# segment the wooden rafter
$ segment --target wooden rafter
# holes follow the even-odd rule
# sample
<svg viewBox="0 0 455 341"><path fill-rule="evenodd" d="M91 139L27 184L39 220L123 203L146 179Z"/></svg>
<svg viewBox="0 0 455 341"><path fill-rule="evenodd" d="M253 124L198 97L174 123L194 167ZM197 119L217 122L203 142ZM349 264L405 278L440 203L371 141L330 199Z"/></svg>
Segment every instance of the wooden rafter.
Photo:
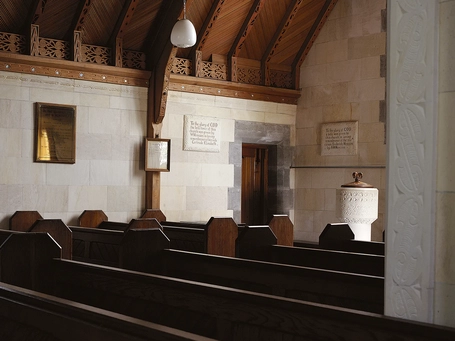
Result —
<svg viewBox="0 0 455 341"><path fill-rule="evenodd" d="M66 39L69 40L74 35L74 31L81 31L83 28L85 21L85 19L94 0L83 0L79 2L79 5L77 11L73 18L73 22L71 26L68 30L65 35Z"/></svg>
<svg viewBox="0 0 455 341"><path fill-rule="evenodd" d="M140 0L127 0L124 5L121 13L116 23L115 28L110 37L108 45L111 46L115 45L117 39L122 39L126 28L129 24L133 16L135 10Z"/></svg>
<svg viewBox="0 0 455 341"><path fill-rule="evenodd" d="M33 0L30 6L29 5L29 10L27 14L26 19L23 24L21 31L25 34L28 35L30 31L30 26L36 22L40 16L44 11L47 1L48 0Z"/></svg>
<svg viewBox="0 0 455 341"><path fill-rule="evenodd" d="M320 12L318 16L315 20L306 39L302 45L294 60L292 64L292 68L299 67L303 62L311 47L318 36L318 35L330 14L336 4L338 0L326 0L326 1Z"/></svg>
<svg viewBox="0 0 455 341"><path fill-rule="evenodd" d="M293 61L291 69L292 69L294 74L293 77L296 89L299 87L299 73L300 67L311 48L318 35L338 0L326 0L326 1L314 22L304 42L296 55L295 59Z"/></svg>
<svg viewBox="0 0 455 341"><path fill-rule="evenodd" d="M292 0L276 31L267 48L262 58L261 63L262 74L263 80L263 84L268 85L268 65L283 37L293 20L304 0Z"/></svg>
<svg viewBox="0 0 455 341"><path fill-rule="evenodd" d="M265 0L255 0L239 32L236 37L232 46L228 54L228 59L229 61L232 57L236 57L243 45L243 44L251 30L261 9L262 9L265 2Z"/></svg>
<svg viewBox="0 0 455 341"><path fill-rule="evenodd" d="M198 35L197 41L195 45L192 49L190 55L194 55L196 50L201 51L206 41L211 29L218 17L221 11L222 7L226 0L214 0L211 8L204 22L200 31L202 33Z"/></svg>

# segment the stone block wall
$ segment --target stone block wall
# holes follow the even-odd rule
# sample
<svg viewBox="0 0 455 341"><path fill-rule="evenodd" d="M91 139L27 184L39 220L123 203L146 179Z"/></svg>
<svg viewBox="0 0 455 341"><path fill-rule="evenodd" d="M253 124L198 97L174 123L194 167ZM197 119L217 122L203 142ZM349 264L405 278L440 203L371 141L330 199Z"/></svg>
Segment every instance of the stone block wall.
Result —
<svg viewBox="0 0 455 341"><path fill-rule="evenodd" d="M298 103L296 123L295 172L295 239L316 241L326 224L339 221L335 215L335 189L352 180L351 173L360 170L364 175L364 181L379 189L379 218L373 225L372 236L373 240L382 240L385 193L385 169L386 157L385 134L385 71L386 35L384 22L386 5L386 1L339 0L333 10L301 67L300 85L302 89L302 96ZM358 121L358 151L356 155L321 155L321 124L326 123Z"/></svg>

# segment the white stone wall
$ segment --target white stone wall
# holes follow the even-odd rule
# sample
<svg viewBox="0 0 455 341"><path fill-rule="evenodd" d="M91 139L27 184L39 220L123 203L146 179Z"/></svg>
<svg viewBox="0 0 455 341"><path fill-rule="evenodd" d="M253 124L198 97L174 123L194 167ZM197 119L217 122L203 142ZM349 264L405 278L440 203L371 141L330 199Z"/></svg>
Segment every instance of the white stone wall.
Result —
<svg viewBox="0 0 455 341"><path fill-rule="evenodd" d="M171 161L170 172L161 173L161 208L168 220L179 221L206 221L213 216L233 216L233 211L228 206L228 189L234 187L234 155L229 155L230 145L235 140L235 121L243 121L289 125L293 133L295 124L296 105L281 104L208 95L170 91L167 104L165 117L162 124L160 138L171 138ZM184 115L191 115L217 118L221 124L221 141L220 152L204 152L183 150ZM236 152L241 153L241 149Z"/></svg>
<svg viewBox="0 0 455 341"><path fill-rule="evenodd" d="M144 208L143 142L146 131L146 103L147 89L82 81L4 72L0 72L0 228L8 228L8 219L16 210L37 210L45 218L58 218L69 224L74 224L82 211L88 209L102 209L112 221L126 221L138 217ZM34 102L76 105L77 109L76 164L39 163L33 162L34 130Z"/></svg>
<svg viewBox="0 0 455 341"><path fill-rule="evenodd" d="M353 181L351 175L356 170L364 173L364 181L379 189L379 219L373 223L372 234L373 240L382 240L385 194L385 175L386 151L384 114L380 112L380 103L385 100L385 79L381 73L381 58L386 52L386 35L381 26L381 13L386 7L386 0L365 1L361 0L339 0L333 10L301 67L301 78L302 96L298 104L296 125L295 182L295 238L300 240L317 241L320 234L327 223L338 222L335 213L335 202L336 188L343 184ZM325 123L340 122L344 121L358 121L358 154L347 156L321 156L321 125ZM378 168L364 168L368 167L379 166Z"/></svg>
<svg viewBox="0 0 455 341"><path fill-rule="evenodd" d="M454 174L455 166L455 136L453 132L455 125L455 117L454 113L455 103L455 0L441 0L439 10L439 21L440 25L439 36L439 103L438 152L436 196L436 247L435 296L434 323L455 327L455 254L453 246L455 245L455 178Z"/></svg>

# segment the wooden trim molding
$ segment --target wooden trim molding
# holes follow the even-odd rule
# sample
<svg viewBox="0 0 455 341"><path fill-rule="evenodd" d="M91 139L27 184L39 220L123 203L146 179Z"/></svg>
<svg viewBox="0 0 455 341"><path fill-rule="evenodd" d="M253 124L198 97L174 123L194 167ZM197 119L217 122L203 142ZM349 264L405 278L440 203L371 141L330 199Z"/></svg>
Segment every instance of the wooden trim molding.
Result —
<svg viewBox="0 0 455 341"><path fill-rule="evenodd" d="M296 104L301 95L300 91L296 90L270 87L225 81L174 74L170 74L169 90L220 96L245 99L266 101L290 104Z"/></svg>

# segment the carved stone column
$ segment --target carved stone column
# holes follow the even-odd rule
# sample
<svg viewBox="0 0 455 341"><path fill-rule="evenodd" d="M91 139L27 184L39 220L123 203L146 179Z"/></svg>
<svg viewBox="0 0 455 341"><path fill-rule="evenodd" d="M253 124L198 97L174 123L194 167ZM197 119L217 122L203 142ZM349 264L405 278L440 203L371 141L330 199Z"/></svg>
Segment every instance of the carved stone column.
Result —
<svg viewBox="0 0 455 341"><path fill-rule="evenodd" d="M436 152L437 94L438 75L437 71L438 13L439 1L388 0L387 8L388 14L387 88L388 104L388 164L386 246L385 311L386 315L412 320L428 322L433 322L434 263L435 207Z"/></svg>

